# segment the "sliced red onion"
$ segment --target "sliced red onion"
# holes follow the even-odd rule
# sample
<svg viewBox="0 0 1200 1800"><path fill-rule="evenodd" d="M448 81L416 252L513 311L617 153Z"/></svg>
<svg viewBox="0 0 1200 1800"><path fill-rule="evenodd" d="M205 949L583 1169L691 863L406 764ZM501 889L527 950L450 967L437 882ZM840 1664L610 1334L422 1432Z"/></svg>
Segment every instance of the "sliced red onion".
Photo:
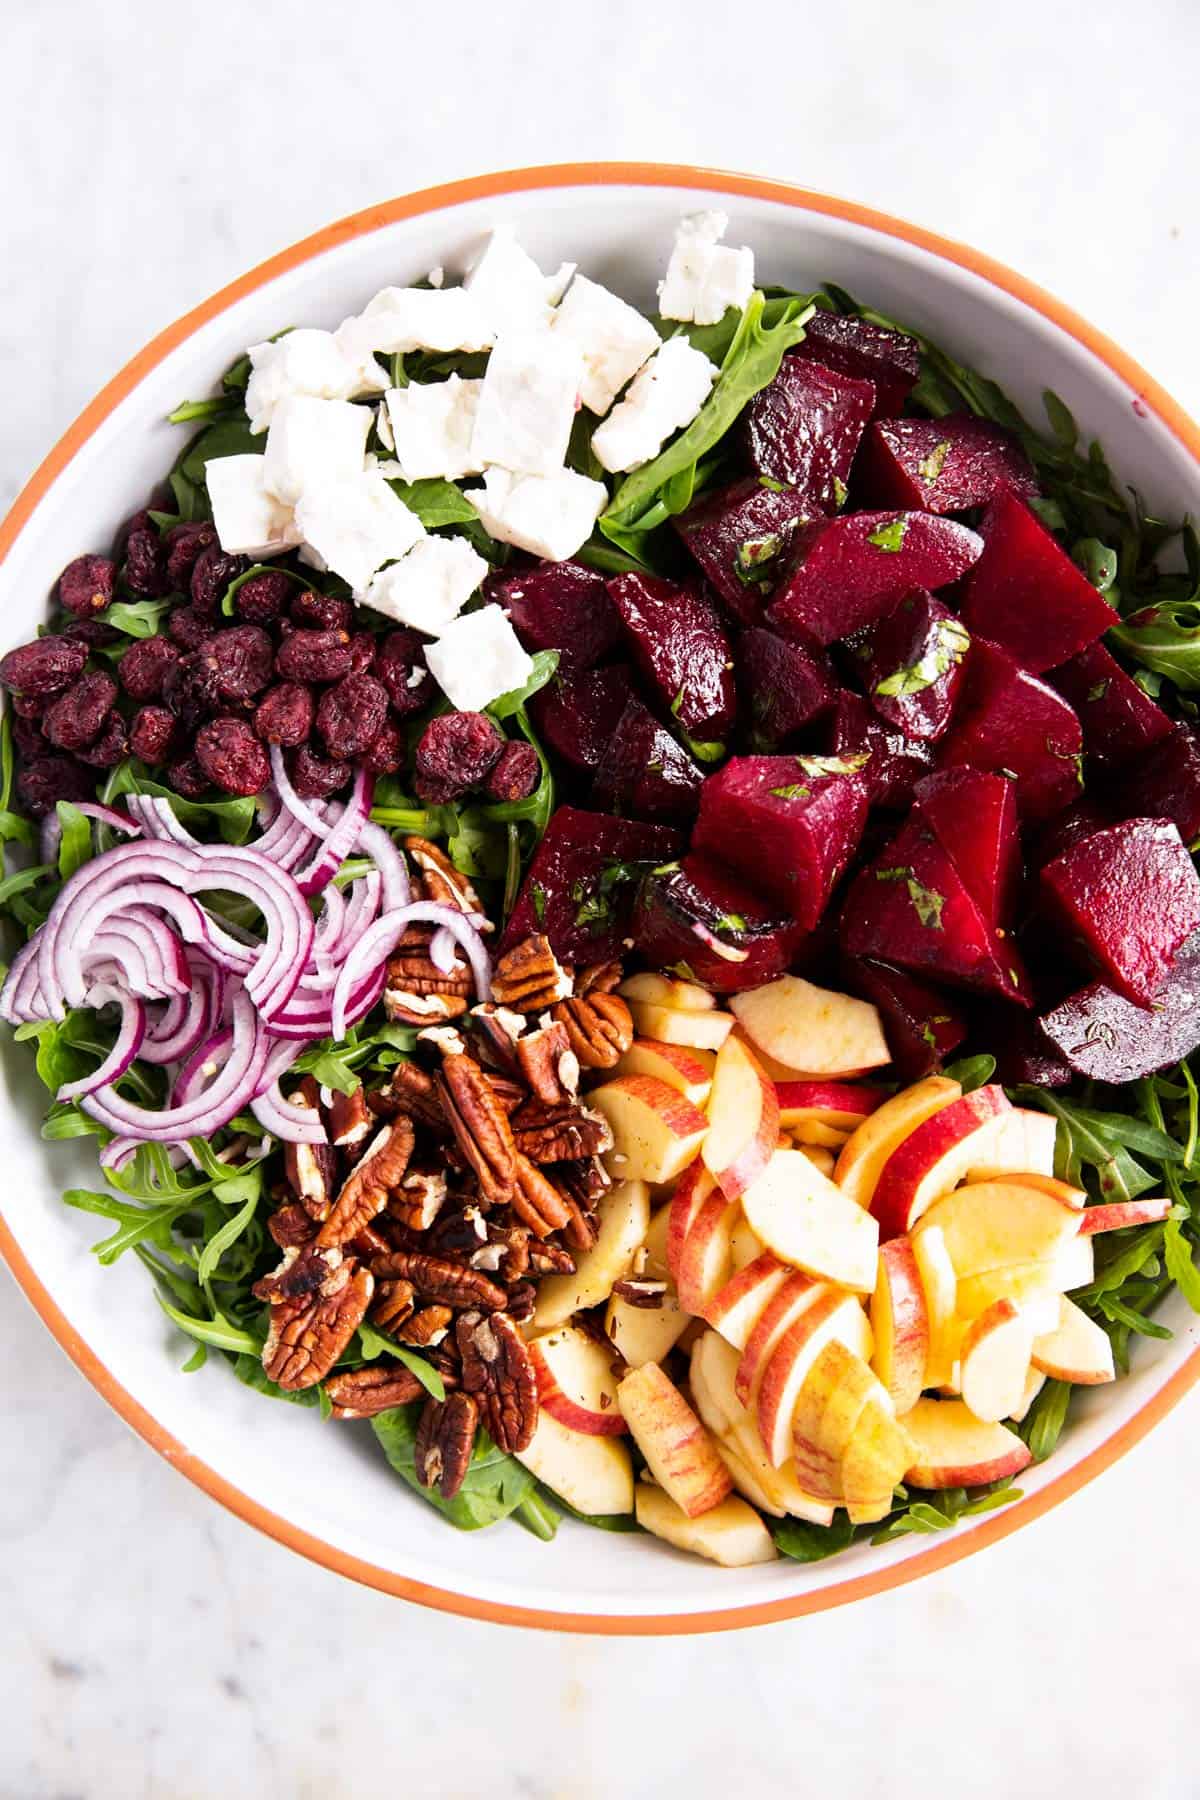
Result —
<svg viewBox="0 0 1200 1800"><path fill-rule="evenodd" d="M357 943L344 962L334 989L331 1013L331 1036L340 1039L346 1035L348 1002L364 969L384 964L410 923L421 920L443 927L463 948L472 967L478 998L483 1002L490 997L490 960L478 930L468 919L451 907L439 903L420 901L382 915Z"/></svg>
<svg viewBox="0 0 1200 1800"><path fill-rule="evenodd" d="M45 1020L50 1017L40 990L38 962L39 945L36 933L15 955L0 993L0 1016L11 1025Z"/></svg>
<svg viewBox="0 0 1200 1800"><path fill-rule="evenodd" d="M78 811L88 818L103 824L127 836L139 836L142 828L137 820L102 804L91 802L74 802ZM40 857L42 862L53 864L57 858L62 836L62 826L56 809L44 817L40 830Z"/></svg>
<svg viewBox="0 0 1200 1800"><path fill-rule="evenodd" d="M324 993L296 993L286 1010L273 1018L271 1025L272 1034L293 1039L319 1040L333 1035L332 994L332 990ZM356 1024L372 1010L383 993L387 968L382 964L367 973L357 984L346 1007L347 1026Z"/></svg>
<svg viewBox="0 0 1200 1800"><path fill-rule="evenodd" d="M457 958L456 942L446 927L439 927L434 933L429 945L429 955L434 967L444 974L450 974L455 966Z"/></svg>
<svg viewBox="0 0 1200 1800"><path fill-rule="evenodd" d="M383 903L385 910L393 910L411 904L411 886L405 858L385 828L369 821L360 830L356 847L373 860L383 881Z"/></svg>
<svg viewBox="0 0 1200 1800"><path fill-rule="evenodd" d="M269 750L269 757L273 781L283 807L292 817L303 825L322 842L328 836L329 828L321 816L296 793L287 772L285 761L281 747L272 743Z"/></svg>
<svg viewBox="0 0 1200 1800"><path fill-rule="evenodd" d="M254 1115L264 1129L283 1142L319 1145L328 1143L327 1131L312 1110L292 1106L282 1098L278 1083L274 1083L263 1093L253 1099L250 1104Z"/></svg>
<svg viewBox="0 0 1200 1800"><path fill-rule="evenodd" d="M335 953L343 932L347 907L347 899L335 885L329 884L324 888L322 911L316 922L311 955Z"/></svg>
<svg viewBox="0 0 1200 1800"><path fill-rule="evenodd" d="M194 955L189 959L192 983L186 996L171 1000L157 1021L148 1028L140 1053L142 1060L158 1065L180 1062L191 1055L203 1038L221 1022L224 1006L226 979L220 969Z"/></svg>
<svg viewBox="0 0 1200 1800"><path fill-rule="evenodd" d="M281 867L291 869L311 856L321 840L301 821L276 802L276 810L265 830L252 847Z"/></svg>
<svg viewBox="0 0 1200 1800"><path fill-rule="evenodd" d="M715 955L729 962L738 963L746 961L749 956L749 951L725 944L700 922L693 922L692 931Z"/></svg>
<svg viewBox="0 0 1200 1800"><path fill-rule="evenodd" d="M194 1098L155 1112L128 1101L111 1085L85 1096L80 1103L91 1116L121 1135L134 1135L147 1142L178 1143L190 1136L210 1137L247 1106L252 1099L270 1048L270 1041L254 1003L245 988L233 995L233 1022L228 1033L228 1054L210 1084ZM212 1058L210 1052L227 1036L222 1032L196 1053L184 1074L189 1077L193 1064L202 1069Z"/></svg>
<svg viewBox="0 0 1200 1800"><path fill-rule="evenodd" d="M128 905L110 914L83 954L82 963L90 979L95 963L109 957L124 971L124 985L144 999L165 999L188 994L191 983L191 970L180 939L157 913L144 906Z"/></svg>
<svg viewBox="0 0 1200 1800"><path fill-rule="evenodd" d="M115 1173L124 1168L141 1146L141 1140L125 1136L114 1136L100 1152L98 1160L101 1167Z"/></svg>
<svg viewBox="0 0 1200 1800"><path fill-rule="evenodd" d="M164 797L137 794L127 796L127 805L132 816L139 824L147 836L159 841L179 844L191 848L202 848L200 842L179 820L169 800Z"/></svg>
<svg viewBox="0 0 1200 1800"><path fill-rule="evenodd" d="M360 766L356 774L350 798L333 824L324 842L310 864L296 872L295 879L302 892L309 895L319 892L333 877L342 863L358 843L361 831L368 821L374 785L374 777Z"/></svg>
<svg viewBox="0 0 1200 1800"><path fill-rule="evenodd" d="M58 1102L80 1098L119 1079L138 1055L146 1030L146 1011L142 1001L115 987L97 985L89 996L89 1004L98 1009L111 1003L121 1007L121 1021L113 1048L98 1068L90 1074L60 1086L56 1095Z"/></svg>

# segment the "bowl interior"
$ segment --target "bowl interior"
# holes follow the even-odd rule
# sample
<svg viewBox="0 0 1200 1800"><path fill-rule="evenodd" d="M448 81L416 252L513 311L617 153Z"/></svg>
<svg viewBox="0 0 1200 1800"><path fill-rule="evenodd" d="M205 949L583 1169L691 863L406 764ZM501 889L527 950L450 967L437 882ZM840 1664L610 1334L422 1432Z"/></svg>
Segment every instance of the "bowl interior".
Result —
<svg viewBox="0 0 1200 1800"><path fill-rule="evenodd" d="M679 212L713 204L731 213L730 239L753 246L760 280L804 289L831 278L881 310L933 334L957 357L998 378L1034 418L1043 387L1052 386L1152 507L1177 517L1198 506L1198 468L1191 452L1100 357L1031 305L926 248L848 218L824 215L762 192L730 191L666 171L660 184L551 185L463 200L397 219L385 208L355 236L333 229L312 254L204 318L131 386L38 502L0 568L4 649L33 635L54 579L70 556L106 547L118 522L143 501L178 452L183 435L163 418L180 399L204 395L244 347L291 324L335 325L381 286L418 279L439 263L453 275L489 226L506 218L546 268L566 258L636 302L650 306ZM190 1349L155 1306L145 1274L131 1256L107 1270L89 1253L99 1222L60 1204L62 1188L102 1186L87 1145L42 1145L35 1126L44 1102L24 1051L5 1034L1 1064L9 1117L4 1218L21 1257L64 1317L57 1334L78 1359L90 1351L112 1379L184 1452L180 1466L204 1480L202 1465L240 1493L239 1509L287 1535L305 1533L328 1560L360 1559L384 1585L431 1584L475 1605L539 1609L549 1622L732 1615L739 1609L829 1600L846 1583L929 1559L928 1540L914 1538L877 1549L864 1544L831 1562L809 1566L786 1562L735 1572L718 1570L638 1536L612 1536L566 1522L547 1546L513 1526L479 1534L454 1533L390 1473L367 1426L321 1425L312 1412L266 1402L239 1384L218 1359L186 1379L178 1372ZM1051 1462L1021 1479L1025 1502L958 1529L958 1546L1012 1523L1054 1484L1070 1484L1113 1436L1137 1436L1136 1416L1182 1384L1198 1328L1179 1302L1163 1314L1178 1334L1168 1343L1138 1340L1130 1378L1080 1399L1076 1421Z"/></svg>

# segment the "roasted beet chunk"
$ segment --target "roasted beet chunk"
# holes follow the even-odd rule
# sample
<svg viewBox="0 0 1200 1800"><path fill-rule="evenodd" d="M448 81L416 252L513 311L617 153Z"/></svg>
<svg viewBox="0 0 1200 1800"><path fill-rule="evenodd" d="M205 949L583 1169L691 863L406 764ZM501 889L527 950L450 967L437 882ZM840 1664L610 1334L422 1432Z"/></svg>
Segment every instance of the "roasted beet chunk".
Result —
<svg viewBox="0 0 1200 1800"><path fill-rule="evenodd" d="M639 879L644 870L675 857L681 845L680 833L672 829L561 806L555 812L532 861L501 941L501 951L535 933L545 933L561 960L582 964L607 960L623 955L622 943Z"/></svg>
<svg viewBox="0 0 1200 1800"><path fill-rule="evenodd" d="M166 708L158 705L145 705L134 715L129 734L129 747L133 754L149 765L154 766L166 760L173 747L176 728L175 716Z"/></svg>
<svg viewBox="0 0 1200 1800"><path fill-rule="evenodd" d="M1171 734L1171 719L1120 666L1101 643L1095 643L1046 677L1076 711L1081 724L1085 750L1100 768L1117 769Z"/></svg>
<svg viewBox="0 0 1200 1800"><path fill-rule="evenodd" d="M164 540L167 553L167 573L170 591L184 594L189 590L191 578L197 559L203 551L217 544L216 528L207 521L181 523L169 529Z"/></svg>
<svg viewBox="0 0 1200 1800"><path fill-rule="evenodd" d="M234 595L235 610L241 619L247 623L266 626L273 624L281 618L294 591L294 581L282 570L267 570L243 582Z"/></svg>
<svg viewBox="0 0 1200 1800"><path fill-rule="evenodd" d="M1101 637L1117 620L1117 615L1029 508L1014 493L1002 493L989 508L981 527L985 547L968 579L961 616L972 631L1000 645L1034 674L1058 666Z"/></svg>
<svg viewBox="0 0 1200 1800"><path fill-rule="evenodd" d="M344 631L297 629L285 637L276 654L276 668L280 676L287 680L327 683L339 681L351 671L353 660L347 635Z"/></svg>
<svg viewBox="0 0 1200 1800"><path fill-rule="evenodd" d="M916 787L915 798L921 819L929 826L952 862L987 922L993 926L1008 926L1015 906L1021 874L1021 851L1014 784L1003 776L960 767L926 776Z"/></svg>
<svg viewBox="0 0 1200 1800"><path fill-rule="evenodd" d="M697 980L718 992L734 992L772 980L787 968L804 930L779 907L768 902L731 871L703 854L692 853L679 862L657 867L647 872L639 888L632 929L639 952L656 968L675 968L687 978Z"/></svg>
<svg viewBox="0 0 1200 1800"><path fill-rule="evenodd" d="M185 651L195 650L212 632L213 620L192 606L173 607L167 616L166 624L169 637Z"/></svg>
<svg viewBox="0 0 1200 1800"><path fill-rule="evenodd" d="M967 680L951 731L940 743L939 759L943 766L962 765L1008 775L1016 779L1018 804L1025 820L1043 821L1066 807L1078 796L1082 783L1082 736L1077 715L1056 691L1020 666L1000 648L975 637L967 661Z"/></svg>
<svg viewBox="0 0 1200 1800"><path fill-rule="evenodd" d="M558 649L559 653L558 675L565 677L594 665L610 652L618 640L621 630L602 575L580 563L566 561L526 570L489 576L485 584L485 598L501 605L509 614L513 626L527 651Z"/></svg>
<svg viewBox="0 0 1200 1800"><path fill-rule="evenodd" d="M109 605L113 598L117 566L111 559L94 555L83 555L73 560L59 578L58 590L59 602L64 609L78 619L89 619Z"/></svg>
<svg viewBox="0 0 1200 1800"><path fill-rule="evenodd" d="M324 595L310 590L293 591L290 606L290 617L299 628L323 631L349 632L353 622L353 604L347 599Z"/></svg>
<svg viewBox="0 0 1200 1800"><path fill-rule="evenodd" d="M730 643L714 603L700 582L679 583L630 572L614 578L607 584L637 663L663 708L677 720L681 730L696 743L722 741L732 727L736 709Z"/></svg>
<svg viewBox="0 0 1200 1800"><path fill-rule="evenodd" d="M121 576L126 589L138 598L154 598L163 596L171 589L167 569L167 548L154 525L148 521L144 524L137 524L129 531L126 541Z"/></svg>
<svg viewBox="0 0 1200 1800"><path fill-rule="evenodd" d="M51 812L59 800L78 802L94 798L94 784L87 770L68 757L45 755L35 759L18 773L17 785L25 810L34 818L41 819Z"/></svg>
<svg viewBox="0 0 1200 1800"><path fill-rule="evenodd" d="M882 618L907 594L918 588L936 590L961 577L981 553L982 539L960 523L921 512L862 512L810 524L797 531L787 569L776 588L768 618L780 630L824 645L847 637Z"/></svg>
<svg viewBox="0 0 1200 1800"><path fill-rule="evenodd" d="M272 687L257 706L254 720L256 732L263 741L290 748L304 743L310 735L314 718L314 702L312 692L301 683L285 682Z"/></svg>
<svg viewBox="0 0 1200 1800"><path fill-rule="evenodd" d="M381 683L369 674L353 672L323 694L317 708L317 727L331 756L339 760L354 759L364 752L386 720L388 705L387 693Z"/></svg>
<svg viewBox="0 0 1200 1800"><path fill-rule="evenodd" d="M808 502L791 488L753 476L699 498L672 523L734 619L746 625L759 621L769 594L785 562L793 531L811 514Z"/></svg>
<svg viewBox="0 0 1200 1800"><path fill-rule="evenodd" d="M1184 841L1191 846L1200 836L1200 744L1192 730L1182 724L1122 769L1114 797L1119 811L1127 815L1156 816L1170 820L1177 826Z"/></svg>
<svg viewBox="0 0 1200 1800"><path fill-rule="evenodd" d="M58 636L47 636L8 652L0 661L0 684L19 695L39 698L60 694L70 686L82 672L88 657L87 643Z"/></svg>
<svg viewBox="0 0 1200 1800"><path fill-rule="evenodd" d="M517 803L527 798L537 787L541 779L541 767L535 748L527 742L514 741L507 744L486 778L485 790L489 799L498 803Z"/></svg>
<svg viewBox="0 0 1200 1800"><path fill-rule="evenodd" d="M290 760L290 774L296 792L304 798L324 798L334 793L349 781L352 771L351 764L324 759L309 743L295 749Z"/></svg>
<svg viewBox="0 0 1200 1800"><path fill-rule="evenodd" d="M949 609L932 595L920 589L902 600L870 633L861 670L864 688L877 714L911 738L932 741L941 737L948 729L964 671L964 660L971 641L968 631Z"/></svg>
<svg viewBox="0 0 1200 1800"><path fill-rule="evenodd" d="M939 419L887 419L873 424L864 442L859 471L862 486L874 506L895 506L944 514L984 505L1006 488L1026 499L1036 497L1039 487L1032 468L1018 441L1009 431L971 415L953 415Z"/></svg>
<svg viewBox="0 0 1200 1800"><path fill-rule="evenodd" d="M51 744L62 750L77 751L89 744L97 737L117 697L116 684L107 673L95 672L83 676L47 709L42 722L44 735Z"/></svg>
<svg viewBox="0 0 1200 1800"><path fill-rule="evenodd" d="M1136 1005L1099 981L1074 993L1038 1020L1046 1043L1076 1075L1112 1084L1126 1083L1178 1063L1200 1044L1200 945L1185 946L1159 990L1152 1008Z"/></svg>
<svg viewBox="0 0 1200 1800"><path fill-rule="evenodd" d="M637 818L685 821L695 816L704 775L698 765L638 699L630 698L599 764L592 796L598 806Z"/></svg>
<svg viewBox="0 0 1200 1800"><path fill-rule="evenodd" d="M822 653L788 641L765 629L753 628L743 632L736 647L736 673L742 716L750 725L753 742L757 748L772 749L833 707L836 695L833 672Z"/></svg>
<svg viewBox="0 0 1200 1800"><path fill-rule="evenodd" d="M162 695L167 675L180 659L180 649L166 637L156 636L133 642L122 657L118 667L118 677L121 686L130 697L139 701L158 700Z"/></svg>
<svg viewBox="0 0 1200 1800"><path fill-rule="evenodd" d="M597 768L632 692L632 671L626 663L585 671L565 679L556 678L532 698L530 705L534 723L548 751L579 770Z"/></svg>
<svg viewBox="0 0 1200 1800"><path fill-rule="evenodd" d="M872 804L895 809L910 804L915 784L933 768L933 750L928 743L907 737L902 731L883 722L859 696L843 690L839 695L829 721L827 741L828 752L850 767L859 762Z"/></svg>
<svg viewBox="0 0 1200 1800"><path fill-rule="evenodd" d="M875 386L798 357L787 356L774 379L752 399L743 416L740 429L746 457L757 475L788 485L801 498L810 514L834 514L845 500L851 467L861 438L875 405Z"/></svg>
<svg viewBox="0 0 1200 1800"><path fill-rule="evenodd" d="M389 633L377 647L373 671L378 680L382 682L394 711L401 717L408 717L423 710L432 700L435 685L425 663L424 640L414 631L398 630Z"/></svg>
<svg viewBox="0 0 1200 1800"><path fill-rule="evenodd" d="M876 391L875 416L884 418L899 413L921 372L921 348L914 338L855 317L818 310L807 324L805 338L793 355L815 361L830 370L873 383Z"/></svg>
<svg viewBox="0 0 1200 1800"><path fill-rule="evenodd" d="M405 744L403 735L398 726L386 720L359 759L369 772L379 775L396 773L405 760Z"/></svg>
<svg viewBox="0 0 1200 1800"><path fill-rule="evenodd" d="M967 1023L961 1011L941 991L885 963L866 959L847 963L847 977L852 990L878 1007L896 1072L903 1081L916 1081L938 1067L967 1036Z"/></svg>
<svg viewBox="0 0 1200 1800"><path fill-rule="evenodd" d="M246 720L224 717L211 721L197 733L195 745L196 760L212 783L227 793L243 797L258 794L271 780L267 754Z"/></svg>
<svg viewBox="0 0 1200 1800"><path fill-rule="evenodd" d="M214 633L200 646L200 654L213 665L215 685L219 697L225 701L247 700L264 689L271 678L274 656L274 646L266 631L255 625L241 625Z"/></svg>
<svg viewBox="0 0 1200 1800"><path fill-rule="evenodd" d="M483 713L466 711L439 715L426 728L417 746L415 757L415 784L417 795L431 804L447 803L479 786L502 753L504 740L494 723Z"/></svg>
<svg viewBox="0 0 1200 1800"><path fill-rule="evenodd" d="M226 555L215 542L203 549L197 557L191 573L190 594L192 604L201 613L212 617L217 614L224 595L231 582L249 567L248 559L242 556Z"/></svg>

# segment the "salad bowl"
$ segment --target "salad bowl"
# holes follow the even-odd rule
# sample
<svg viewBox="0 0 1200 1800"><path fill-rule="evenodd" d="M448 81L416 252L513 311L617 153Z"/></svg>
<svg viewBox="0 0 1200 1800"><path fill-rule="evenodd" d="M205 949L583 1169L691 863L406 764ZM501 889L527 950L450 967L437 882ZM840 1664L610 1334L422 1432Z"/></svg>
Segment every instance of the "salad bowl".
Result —
<svg viewBox="0 0 1200 1800"><path fill-rule="evenodd" d="M943 345L953 357L998 381L1030 417L1051 388L1152 512L1181 519L1200 497L1200 431L1141 369L1065 307L983 256L860 206L763 180L699 169L620 164L553 167L488 176L398 199L341 221L262 264L161 333L96 397L35 474L0 529L0 580L7 644L33 636L60 568L80 543L102 542L152 487L178 445L166 416L182 394L206 393L231 361L290 322L334 326L370 291L418 280L436 265L455 275L488 227L508 222L543 268L568 258L648 311L665 244L680 214L717 206L729 214L731 238L752 248L766 279L803 291L830 280ZM88 1252L95 1224L61 1205L61 1189L95 1179L88 1145L40 1142L33 1070L5 1038L3 1065L8 1109L8 1180L0 1216L0 1251L41 1319L100 1393L168 1461L241 1518L329 1568L409 1600L498 1622L595 1633L700 1632L783 1619L870 1596L981 1549L1065 1499L1136 1442L1200 1375L1196 1317L1174 1293L1159 1314L1174 1336L1137 1339L1128 1376L1108 1389L1083 1393L1053 1459L1021 1475L1021 1498L932 1539L915 1534L877 1545L861 1541L830 1562L779 1561L730 1571L666 1554L648 1537L564 1528L549 1545L521 1533L448 1533L433 1512L413 1504L355 1431L325 1434L314 1452L311 1422L292 1406L271 1407L220 1369L182 1379L180 1339L146 1295L132 1258L105 1269Z"/></svg>

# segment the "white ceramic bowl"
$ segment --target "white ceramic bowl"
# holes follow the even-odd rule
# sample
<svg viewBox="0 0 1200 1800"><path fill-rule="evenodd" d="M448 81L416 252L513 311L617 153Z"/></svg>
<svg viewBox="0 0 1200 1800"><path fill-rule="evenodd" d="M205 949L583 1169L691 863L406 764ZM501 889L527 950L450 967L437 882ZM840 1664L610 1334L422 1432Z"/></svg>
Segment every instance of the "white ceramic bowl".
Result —
<svg viewBox="0 0 1200 1800"><path fill-rule="evenodd" d="M544 169L483 178L389 203L340 223L269 261L161 334L99 395L33 478L0 531L2 648L32 636L58 572L75 553L106 546L117 523L142 502L175 456L181 434L162 420L178 400L204 394L243 348L289 324L335 325L385 284L413 282L439 263L454 273L489 224L508 219L543 266L576 259L586 272L648 307L680 212L711 204L730 212L732 241L753 245L761 280L806 290L826 278L943 342L955 356L998 378L1033 416L1043 387L1052 386L1154 509L1175 517L1200 509L1200 433L1133 363L1049 297L978 255L856 206L758 180L690 169L622 165ZM87 1147L42 1145L35 1126L43 1104L27 1056L4 1035L3 1067L9 1107L0 1248L47 1326L105 1397L155 1448L230 1509L316 1561L400 1595L475 1616L586 1631L700 1631L796 1615L882 1590L993 1541L1071 1492L1138 1438L1200 1375L1196 1322L1182 1303L1163 1311L1177 1335L1169 1342L1136 1341L1132 1375L1111 1387L1079 1395L1071 1427L1051 1461L1021 1478L1025 1499L938 1539L913 1538L806 1567L789 1562L725 1572L640 1536L613 1536L566 1523L548 1546L512 1526L476 1534L454 1533L390 1473L367 1427L321 1425L311 1413L262 1401L213 1359L200 1375L180 1376L187 1345L166 1323L134 1258L104 1270L89 1252L100 1222L60 1205L62 1187L102 1185Z"/></svg>

